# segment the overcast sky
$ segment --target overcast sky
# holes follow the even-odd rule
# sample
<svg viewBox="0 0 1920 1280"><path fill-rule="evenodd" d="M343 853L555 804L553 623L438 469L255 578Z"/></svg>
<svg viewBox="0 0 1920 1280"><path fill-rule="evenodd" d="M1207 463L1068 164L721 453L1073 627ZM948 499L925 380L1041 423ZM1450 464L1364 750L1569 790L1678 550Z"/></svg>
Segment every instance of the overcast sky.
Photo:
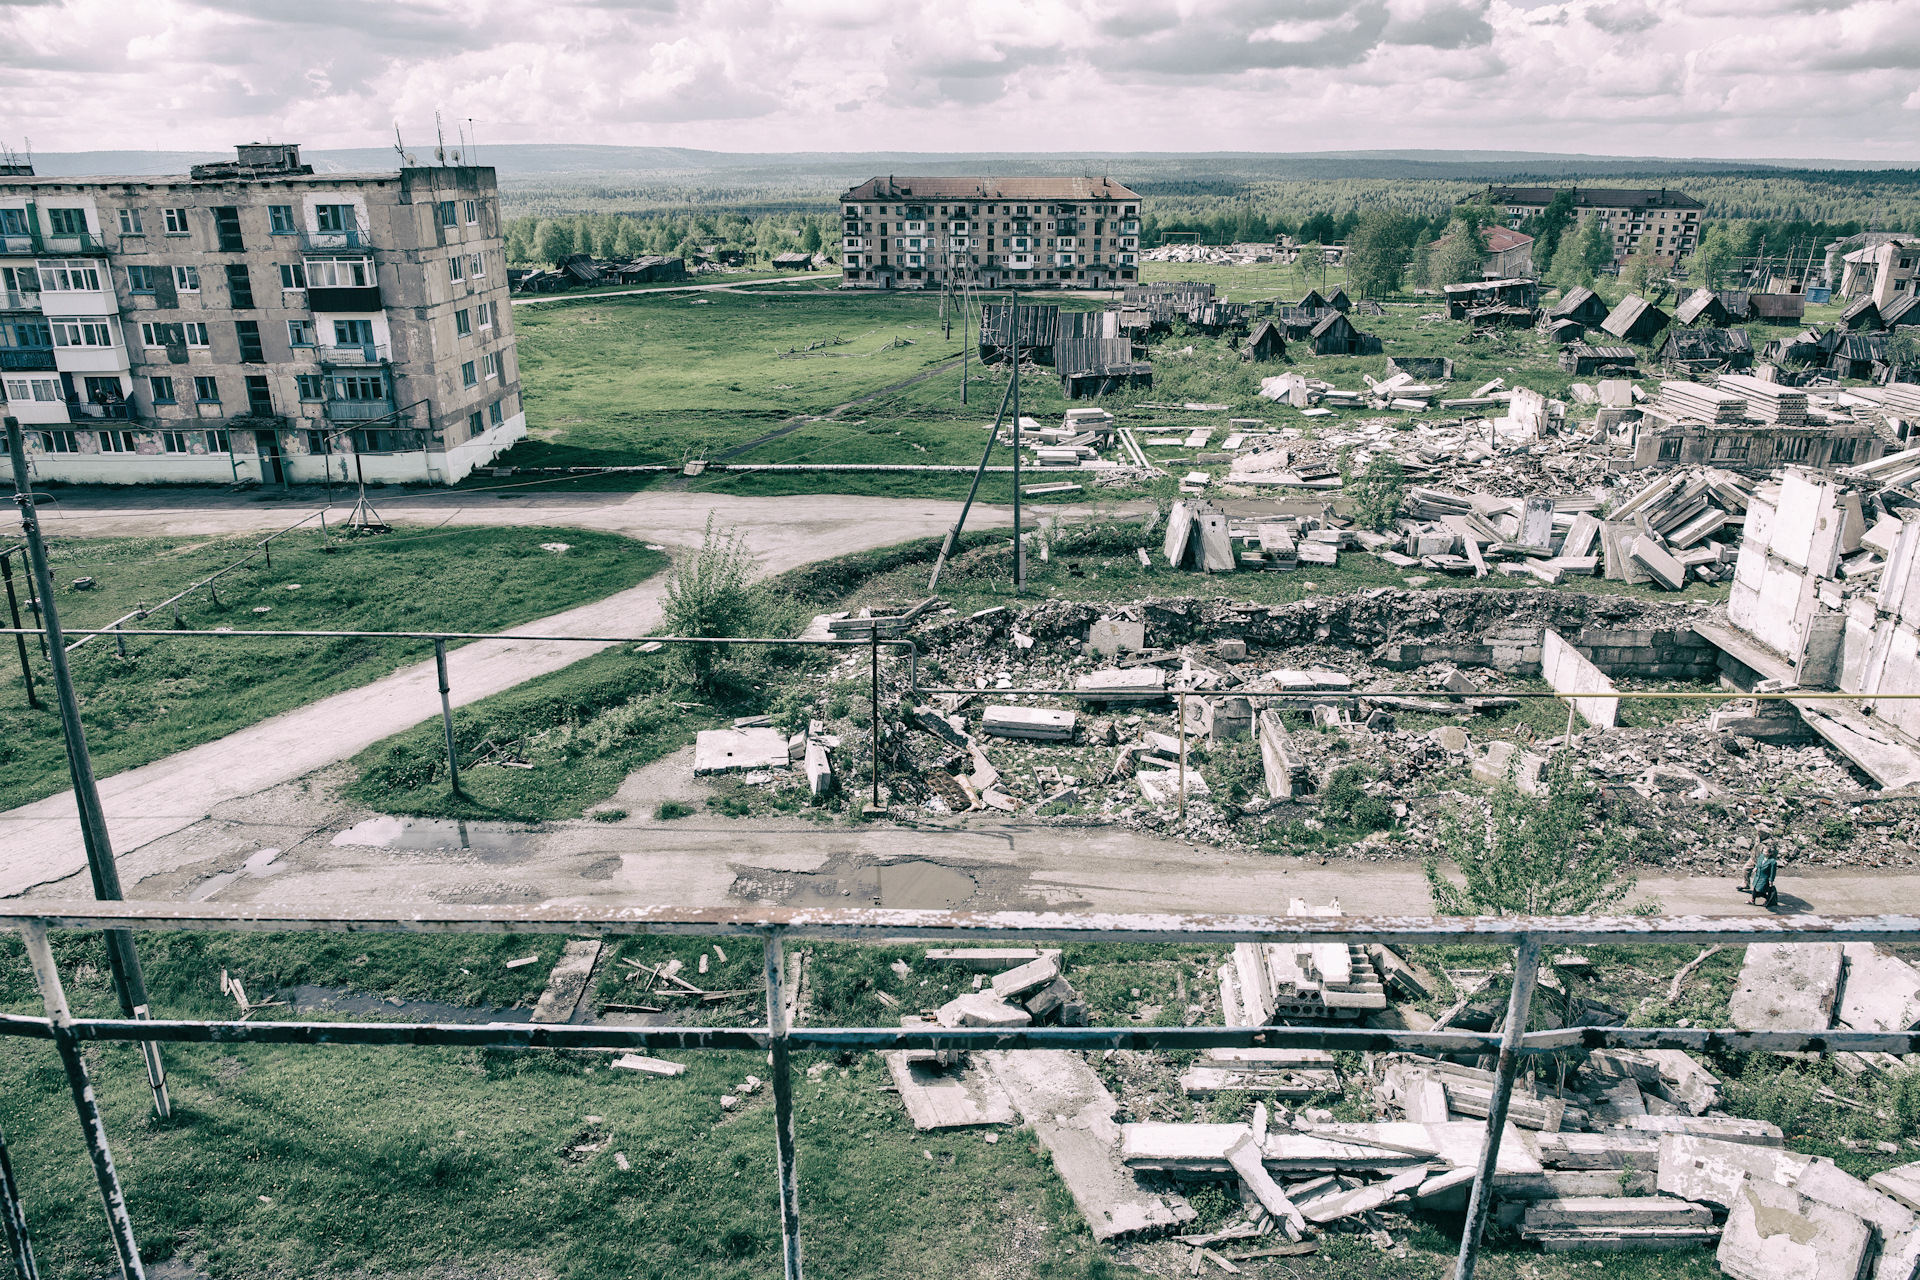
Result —
<svg viewBox="0 0 1920 1280"><path fill-rule="evenodd" d="M398 120L411 149L430 145L435 110L453 127L471 116L480 143L570 141L732 150L1307 151L1359 148L1466 148L1679 156L1916 159L1920 148L1920 0L1067 0L230 0L0 0L0 73L7 91L0 140L45 151L133 148L216 149L268 136L318 147L387 145Z"/></svg>

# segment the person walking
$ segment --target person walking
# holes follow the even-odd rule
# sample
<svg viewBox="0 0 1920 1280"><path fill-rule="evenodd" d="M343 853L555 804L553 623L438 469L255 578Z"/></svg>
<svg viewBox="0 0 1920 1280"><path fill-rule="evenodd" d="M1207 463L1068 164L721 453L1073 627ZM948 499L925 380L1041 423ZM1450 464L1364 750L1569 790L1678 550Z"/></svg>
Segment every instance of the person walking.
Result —
<svg viewBox="0 0 1920 1280"><path fill-rule="evenodd" d="M1750 904L1763 900L1769 910L1776 906L1778 894L1776 882L1778 866L1777 857L1771 849L1763 847L1758 849L1744 871L1742 891L1749 895Z"/></svg>

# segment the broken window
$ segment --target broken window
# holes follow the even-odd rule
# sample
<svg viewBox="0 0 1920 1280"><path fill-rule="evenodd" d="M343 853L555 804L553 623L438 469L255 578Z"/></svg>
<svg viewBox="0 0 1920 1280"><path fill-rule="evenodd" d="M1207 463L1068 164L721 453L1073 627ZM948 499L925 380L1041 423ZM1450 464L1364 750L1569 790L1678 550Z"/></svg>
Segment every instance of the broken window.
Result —
<svg viewBox="0 0 1920 1280"><path fill-rule="evenodd" d="M173 268L174 273L176 290L180 292L198 292L200 288L200 282L198 268L191 266L177 266Z"/></svg>
<svg viewBox="0 0 1920 1280"><path fill-rule="evenodd" d="M439 224L444 228L451 228L458 225L457 202L450 200L439 202L437 207Z"/></svg>
<svg viewBox="0 0 1920 1280"><path fill-rule="evenodd" d="M316 227L321 234L341 234L357 230L357 223L354 206L347 204L328 204L315 206Z"/></svg>
<svg viewBox="0 0 1920 1280"><path fill-rule="evenodd" d="M378 401L387 399L386 379L381 374L357 374L353 375L337 375L332 378L332 399L348 401Z"/></svg>
<svg viewBox="0 0 1920 1280"><path fill-rule="evenodd" d="M470 312L466 309L459 309L454 314L455 329L458 336L467 336L471 334L472 328Z"/></svg>
<svg viewBox="0 0 1920 1280"><path fill-rule="evenodd" d="M84 236L87 231L85 210L80 208L50 208L46 210L51 236Z"/></svg>
<svg viewBox="0 0 1920 1280"><path fill-rule="evenodd" d="M151 266L130 265L127 269L129 289L134 293L155 293L155 268Z"/></svg>
<svg viewBox="0 0 1920 1280"><path fill-rule="evenodd" d="M325 399L324 377L317 374L296 374L295 378L298 397L303 401L320 401Z"/></svg>
<svg viewBox="0 0 1920 1280"><path fill-rule="evenodd" d="M283 290L301 290L307 288L307 284L304 264L295 263L291 264L279 264L279 272Z"/></svg>
<svg viewBox="0 0 1920 1280"><path fill-rule="evenodd" d="M462 364L461 369L462 386L468 388L476 386L478 382L475 362L467 361Z"/></svg>
<svg viewBox="0 0 1920 1280"><path fill-rule="evenodd" d="M236 336L239 348L241 363L264 363L265 357L258 322L250 320L235 321Z"/></svg>

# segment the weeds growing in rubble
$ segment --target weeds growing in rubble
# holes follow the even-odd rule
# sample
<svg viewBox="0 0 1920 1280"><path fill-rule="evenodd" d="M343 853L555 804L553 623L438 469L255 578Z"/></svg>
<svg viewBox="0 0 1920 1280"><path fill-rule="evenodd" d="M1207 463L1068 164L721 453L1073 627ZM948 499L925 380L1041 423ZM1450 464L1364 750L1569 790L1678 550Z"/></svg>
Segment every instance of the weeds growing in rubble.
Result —
<svg viewBox="0 0 1920 1280"><path fill-rule="evenodd" d="M1513 771L1481 803L1470 801L1453 806L1441 820L1441 847L1465 880L1458 886L1446 877L1437 858L1430 855L1422 863L1436 912L1450 915L1574 915L1615 907L1632 891L1637 880L1624 869L1632 838L1604 814L1595 788L1574 773L1566 753L1556 752L1546 764L1544 797L1529 796L1518 788Z"/></svg>

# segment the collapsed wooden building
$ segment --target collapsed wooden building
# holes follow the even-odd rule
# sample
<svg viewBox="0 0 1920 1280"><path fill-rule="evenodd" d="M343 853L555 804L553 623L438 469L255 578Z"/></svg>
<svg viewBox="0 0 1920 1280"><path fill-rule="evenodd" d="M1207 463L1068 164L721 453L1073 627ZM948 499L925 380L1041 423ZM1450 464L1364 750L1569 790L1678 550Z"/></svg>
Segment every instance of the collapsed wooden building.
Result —
<svg viewBox="0 0 1920 1280"><path fill-rule="evenodd" d="M1671 329L1658 354L1661 363L1698 372L1717 370L1737 371L1751 368L1754 362L1754 348L1746 330L1739 328L1676 329Z"/></svg>

